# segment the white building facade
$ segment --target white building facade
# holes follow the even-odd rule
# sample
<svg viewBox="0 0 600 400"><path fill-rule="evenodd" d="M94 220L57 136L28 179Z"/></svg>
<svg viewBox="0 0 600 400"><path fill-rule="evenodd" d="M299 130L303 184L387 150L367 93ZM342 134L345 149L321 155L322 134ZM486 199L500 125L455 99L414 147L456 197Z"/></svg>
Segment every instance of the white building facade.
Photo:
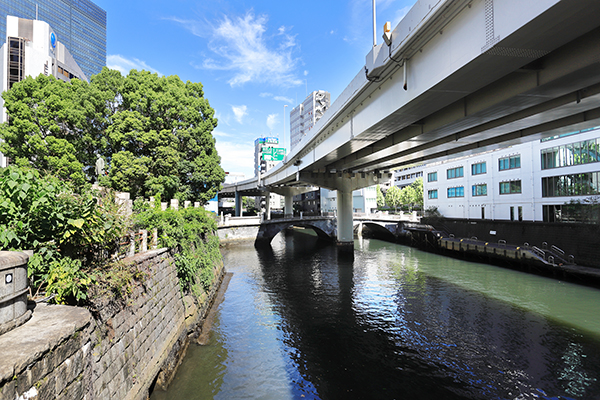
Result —
<svg viewBox="0 0 600 400"><path fill-rule="evenodd" d="M393 185L398 187L400 189L409 186L413 183L419 178L423 178L423 172L425 168L425 165L421 164L415 166L405 167L400 169L394 170L394 178Z"/></svg>
<svg viewBox="0 0 600 400"><path fill-rule="evenodd" d="M376 189L376 185L353 191L353 213L372 213L377 211ZM333 190L321 189L321 204L322 212L327 213L337 213L337 191Z"/></svg>
<svg viewBox="0 0 600 400"><path fill-rule="evenodd" d="M36 77L41 74L54 76L58 79L68 81L73 78L87 80L86 76L77 64L65 46L61 43L52 29L46 22L19 18L7 15L6 41L0 49L0 93L11 88L13 84L22 80L28 76ZM0 97L0 124L8 119L4 107L4 100ZM0 153L0 167L7 167L7 159Z"/></svg>
<svg viewBox="0 0 600 400"><path fill-rule="evenodd" d="M323 115L330 105L330 93L322 90L314 91L300 104L291 110L290 115L290 150L294 149L299 144L303 137L307 135L315 124Z"/></svg>
<svg viewBox="0 0 600 400"><path fill-rule="evenodd" d="M475 155L429 164L424 169L424 200L425 210L434 207L444 216L450 218L535 221L556 222L561 220L564 205L572 200L583 200L600 194L600 129L596 129L574 132Z"/></svg>

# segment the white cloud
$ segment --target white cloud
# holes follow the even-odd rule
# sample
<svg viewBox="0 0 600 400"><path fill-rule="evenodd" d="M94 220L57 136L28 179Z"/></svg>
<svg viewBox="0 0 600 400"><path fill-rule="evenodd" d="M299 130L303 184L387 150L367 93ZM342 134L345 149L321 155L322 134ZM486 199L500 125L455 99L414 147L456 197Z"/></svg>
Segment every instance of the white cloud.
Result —
<svg viewBox="0 0 600 400"><path fill-rule="evenodd" d="M272 93L264 92L262 94L261 92L259 96L262 97L273 97L273 94Z"/></svg>
<svg viewBox="0 0 600 400"><path fill-rule="evenodd" d="M232 106L232 110L237 121L237 122L241 124L244 117L244 116L248 115L247 109L247 105L242 105L240 106Z"/></svg>
<svg viewBox="0 0 600 400"><path fill-rule="evenodd" d="M295 101L292 99L287 97L281 96L274 96L273 98L274 100L283 102L288 103L292 103Z"/></svg>
<svg viewBox="0 0 600 400"><path fill-rule="evenodd" d="M214 131L212 133L214 137L231 137L234 135L231 135L231 134L216 130L212 130Z"/></svg>
<svg viewBox="0 0 600 400"><path fill-rule="evenodd" d="M299 60L292 55L297 47L295 36L286 33L290 29L283 26L277 29L277 35L267 35L267 17L263 15L257 17L250 11L243 17L230 18L226 16L214 25L209 23L172 18L167 19L180 24L196 36L209 38L208 48L214 53L213 57L205 58L201 68L231 72L233 76L227 81L232 87L239 86L249 82L266 83L276 86L287 87L300 85L302 81L297 78L295 70Z"/></svg>
<svg viewBox="0 0 600 400"><path fill-rule="evenodd" d="M267 125L272 133L279 121L278 116L278 114L269 114L267 118Z"/></svg>
<svg viewBox="0 0 600 400"><path fill-rule="evenodd" d="M303 76L306 76L310 73L309 72L308 70L304 70L303 74L305 75Z"/></svg>
<svg viewBox="0 0 600 400"><path fill-rule="evenodd" d="M224 141L217 139L216 144L217 151L221 158L221 164L225 171L230 172L245 173L245 179L250 178L254 176L254 149L253 142L240 140L236 142Z"/></svg>
<svg viewBox="0 0 600 400"><path fill-rule="evenodd" d="M146 64L147 63L136 58L129 59L120 55L107 55L107 66L108 68L120 71L122 75L127 75L131 69L135 69L139 71L144 70L156 73L161 76L164 74Z"/></svg>

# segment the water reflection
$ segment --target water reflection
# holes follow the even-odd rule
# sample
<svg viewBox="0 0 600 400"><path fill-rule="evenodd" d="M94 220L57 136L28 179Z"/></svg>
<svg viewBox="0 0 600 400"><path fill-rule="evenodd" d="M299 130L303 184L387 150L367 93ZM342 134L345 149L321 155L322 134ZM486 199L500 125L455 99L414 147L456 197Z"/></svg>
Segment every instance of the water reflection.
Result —
<svg viewBox="0 0 600 400"><path fill-rule="evenodd" d="M595 310L600 301L600 291L490 266L445 258L406 247L374 240L357 240L354 260L339 258L335 247L321 244L313 236L297 233L275 238L272 248L256 250L249 246L233 247L225 251L226 266L234 275L216 321L209 346L195 349L181 369L193 376L192 382L177 384L194 386L201 381L204 389L196 386L196 397L185 397L179 389L168 392L175 398L350 398L471 399L600 398L600 321Z"/></svg>

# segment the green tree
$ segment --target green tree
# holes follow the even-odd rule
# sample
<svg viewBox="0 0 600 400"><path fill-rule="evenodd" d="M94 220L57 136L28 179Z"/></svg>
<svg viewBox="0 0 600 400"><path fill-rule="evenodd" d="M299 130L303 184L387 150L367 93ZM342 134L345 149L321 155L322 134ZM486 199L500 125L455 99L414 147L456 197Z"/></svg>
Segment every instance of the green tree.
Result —
<svg viewBox="0 0 600 400"><path fill-rule="evenodd" d="M14 85L12 89L2 94L10 121L0 126L0 136L3 140L0 151L13 160L15 164L24 167L32 167L37 170L49 172L62 179L71 181L79 188L85 181L83 169L89 155L84 150L80 113L76 111L76 88L81 84L75 79L72 85L51 77L41 75L35 79L29 77Z"/></svg>
<svg viewBox="0 0 600 400"><path fill-rule="evenodd" d="M385 198L385 200L388 206L393 207L394 207L395 211L397 211L397 207L402 204L400 195L401 191L397 186L392 185L387 191Z"/></svg>
<svg viewBox="0 0 600 400"><path fill-rule="evenodd" d="M385 205L385 200L383 194L379 185L377 185L376 188L376 199L377 207L380 208L384 207Z"/></svg>
<svg viewBox="0 0 600 400"><path fill-rule="evenodd" d="M90 84L75 79L68 83L42 75L19 82L3 95L10 121L0 126L0 137L5 141L0 146L0 150L20 166L29 166L72 182L78 190L97 179L95 165L98 154L106 160L106 176L99 177L101 184L122 191L129 191L133 197L161 194L163 198L175 198L205 202L214 197L224 179L212 132L217 124L214 111L206 100L200 83L182 82L177 76L161 77L146 71L132 71L124 78L119 72L104 68L101 73L92 77Z"/></svg>
<svg viewBox="0 0 600 400"><path fill-rule="evenodd" d="M112 118L112 124L107 127L108 146L105 154L110 161L108 180L114 189L131 191L133 197L161 194L162 198L174 198L207 201L215 196L225 176L216 149L212 131L217 125L214 111L204 97L201 83L183 82L176 76L161 77L146 71L132 71L120 82L105 68L100 74L94 77L92 84L97 85L107 79L119 88L118 95L113 101L120 103Z"/></svg>
<svg viewBox="0 0 600 400"><path fill-rule="evenodd" d="M412 204L417 205L421 208L422 208L424 204L423 191L423 179L421 178L417 178L411 185L414 191L413 192L413 197L411 201Z"/></svg>
<svg viewBox="0 0 600 400"><path fill-rule="evenodd" d="M254 197L249 197L246 196L242 197L243 208L244 208L249 212L255 211L256 208L255 199Z"/></svg>
<svg viewBox="0 0 600 400"><path fill-rule="evenodd" d="M407 206L408 206L409 209L412 209L413 200L415 199L415 191L413 187L411 186L407 186L400 190L399 198L400 196L400 204Z"/></svg>

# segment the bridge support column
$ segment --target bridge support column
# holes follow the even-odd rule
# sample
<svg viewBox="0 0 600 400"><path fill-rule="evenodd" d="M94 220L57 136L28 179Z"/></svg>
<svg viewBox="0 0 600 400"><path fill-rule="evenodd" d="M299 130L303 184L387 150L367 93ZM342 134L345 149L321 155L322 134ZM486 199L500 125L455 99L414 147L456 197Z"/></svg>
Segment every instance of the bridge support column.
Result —
<svg viewBox="0 0 600 400"><path fill-rule="evenodd" d="M353 199L351 190L337 190L337 242L340 247L348 248L348 250L353 251L354 238L353 231L353 206L352 201Z"/></svg>
<svg viewBox="0 0 600 400"><path fill-rule="evenodd" d="M236 191L235 194L235 215L236 217L240 217L242 214L242 208L243 206L242 197L239 191Z"/></svg>
<svg viewBox="0 0 600 400"><path fill-rule="evenodd" d="M271 220L270 198L270 192L267 192L265 195L266 202L265 207L265 219L267 220Z"/></svg>
<svg viewBox="0 0 600 400"><path fill-rule="evenodd" d="M293 217L293 195L289 194L291 195L286 195L284 196L285 200L284 209L284 217Z"/></svg>

